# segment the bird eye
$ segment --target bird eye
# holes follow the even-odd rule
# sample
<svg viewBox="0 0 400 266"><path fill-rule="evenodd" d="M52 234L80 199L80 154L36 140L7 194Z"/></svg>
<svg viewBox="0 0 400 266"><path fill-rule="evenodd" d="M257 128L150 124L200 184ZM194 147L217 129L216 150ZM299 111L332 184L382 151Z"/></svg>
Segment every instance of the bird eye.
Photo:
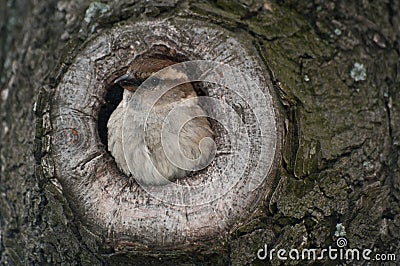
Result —
<svg viewBox="0 0 400 266"><path fill-rule="evenodd" d="M155 87L156 86L160 83L160 79L157 77L151 77L150 80L150 84Z"/></svg>

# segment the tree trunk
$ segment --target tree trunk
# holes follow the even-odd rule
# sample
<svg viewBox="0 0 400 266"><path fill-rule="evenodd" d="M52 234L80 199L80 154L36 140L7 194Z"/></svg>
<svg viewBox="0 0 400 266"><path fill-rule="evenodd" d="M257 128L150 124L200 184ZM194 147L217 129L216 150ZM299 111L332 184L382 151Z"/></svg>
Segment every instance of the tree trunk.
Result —
<svg viewBox="0 0 400 266"><path fill-rule="evenodd" d="M347 242L345 248L370 249L375 254L396 254L398 264L400 253L400 157L400 76L399 72L400 4L395 1L368 2L364 1L271 1L116 1L108 3L83 1L15 1L0 1L1 144L0 209L0 262L12 265L32 264L135 265L147 264L179 265L208 264L225 265L264 264L257 256L259 249L295 249L340 247L338 240L344 237ZM112 236L105 232L98 221L102 216L87 218L87 206L81 202L69 180L75 175L57 161L57 151L61 151L64 160L68 160L57 138L57 107L70 100L72 105L80 101L79 96L66 99L60 88L70 88L64 83L79 58L86 56L98 41L118 27L131 27L136 22L174 21L170 19L191 20L192 25L205 23L215 25L215 31L231 36L239 43L245 43L241 61L255 69L258 57L261 67L253 72L270 87L277 124L276 152L268 179L251 196L243 209L249 212L246 220L242 211L223 218L224 224L209 219L210 229L203 234L198 229L184 241L177 236L165 235L174 239L163 249L158 240L148 242L143 234L110 228ZM120 67L107 74L109 84L124 68ZM292 265L313 264L312 260L289 260ZM276 265L288 263L279 259L275 252L271 264ZM89 138L87 149L94 148L104 136L100 135L93 146ZM325 257L320 263L338 264ZM365 260L350 262L361 266ZM102 59L101 66L113 63ZM115 54L110 60L123 55ZM76 132L71 130L72 141ZM343 258L342 263L351 263Z"/></svg>

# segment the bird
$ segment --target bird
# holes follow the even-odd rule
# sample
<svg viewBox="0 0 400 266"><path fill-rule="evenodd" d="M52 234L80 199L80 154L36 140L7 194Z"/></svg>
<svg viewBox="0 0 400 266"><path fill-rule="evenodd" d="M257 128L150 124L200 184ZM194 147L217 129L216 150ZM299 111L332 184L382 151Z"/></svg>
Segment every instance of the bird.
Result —
<svg viewBox="0 0 400 266"><path fill-rule="evenodd" d="M107 123L108 135L108 150L114 158L118 167L125 175L143 185L162 186L183 178L193 171L205 168L212 160L215 153L214 132L207 117L207 112L200 106L195 89L189 81L169 89L164 95L161 84L176 80L187 81L187 75L178 68L172 68L177 62L164 58L140 58L133 61L125 74L113 81L124 89L122 100L112 113ZM148 114L150 98L154 94L160 97ZM151 86L145 86L138 91L138 86L151 77ZM153 74L169 66L168 71L163 71L157 77ZM170 111L177 107L177 112L166 119ZM173 152L168 155L166 148ZM135 104L130 103L135 96ZM144 121L143 116L148 117Z"/></svg>

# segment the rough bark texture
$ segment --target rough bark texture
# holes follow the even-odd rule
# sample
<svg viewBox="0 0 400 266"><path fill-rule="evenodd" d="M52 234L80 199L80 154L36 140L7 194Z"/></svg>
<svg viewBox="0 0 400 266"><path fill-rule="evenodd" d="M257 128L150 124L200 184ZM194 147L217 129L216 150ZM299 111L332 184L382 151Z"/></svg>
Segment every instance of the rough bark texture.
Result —
<svg viewBox="0 0 400 266"><path fill-rule="evenodd" d="M323 248L336 243L335 231L337 224L342 223L345 228L348 245L353 248L369 248L378 253L396 253L399 260L400 211L400 157L400 77L399 73L400 7L396 1L299 1L273 1L267 5L262 1L140 1L115 1L106 3L83 1L16 1L0 1L1 146L0 207L0 261L4 264L99 264L124 265L145 263L156 264L263 264L256 257L257 251L266 244L272 248ZM248 223L234 230L227 239L209 249L203 247L191 252L167 251L156 254L115 249L99 237L84 228L63 194L51 168L44 167L43 156L52 150L46 150L46 138L35 139L35 136L44 136L50 117L43 115L50 98L46 96L56 87L84 43L97 33L112 27L116 23L124 20L133 21L170 16L181 16L213 23L236 34L247 32L270 74L284 107L286 119L281 133L285 136L281 165L276 166L278 183L271 199ZM291 261L292 264L304 265L312 262ZM365 66L356 70L356 62ZM353 261L351 265L366 263ZM280 261L275 260L271 263L279 265Z"/></svg>

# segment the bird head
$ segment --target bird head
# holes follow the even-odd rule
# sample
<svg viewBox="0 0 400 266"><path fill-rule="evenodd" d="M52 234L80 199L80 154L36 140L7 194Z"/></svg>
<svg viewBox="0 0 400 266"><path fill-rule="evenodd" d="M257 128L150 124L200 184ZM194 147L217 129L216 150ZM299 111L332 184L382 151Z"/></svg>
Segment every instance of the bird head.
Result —
<svg viewBox="0 0 400 266"><path fill-rule="evenodd" d="M180 70L180 67L174 68L175 67L169 68L165 71L157 72L167 67L168 67L178 63L168 59L150 58L141 58L135 60L131 66L130 66L125 74L117 78L114 82L128 91L135 92L142 83L146 80L145 84L147 84L141 94L143 96L151 92L146 90L163 93L163 86L169 86L168 84L179 82L180 84L168 90L160 99L157 103L157 106L160 106L182 100L198 96L190 82L188 82L188 76Z"/></svg>
<svg viewBox="0 0 400 266"><path fill-rule="evenodd" d="M133 64L129 67L127 73L117 78L114 83L119 85L123 88L130 91L135 92L140 85L147 79L157 72L169 66L176 64L177 63L173 61L168 59L148 58L143 59L139 59L135 60ZM153 86L157 86L161 79L165 80L172 79L178 79L180 75L175 71L171 70L162 74L158 76L153 76L150 81Z"/></svg>

